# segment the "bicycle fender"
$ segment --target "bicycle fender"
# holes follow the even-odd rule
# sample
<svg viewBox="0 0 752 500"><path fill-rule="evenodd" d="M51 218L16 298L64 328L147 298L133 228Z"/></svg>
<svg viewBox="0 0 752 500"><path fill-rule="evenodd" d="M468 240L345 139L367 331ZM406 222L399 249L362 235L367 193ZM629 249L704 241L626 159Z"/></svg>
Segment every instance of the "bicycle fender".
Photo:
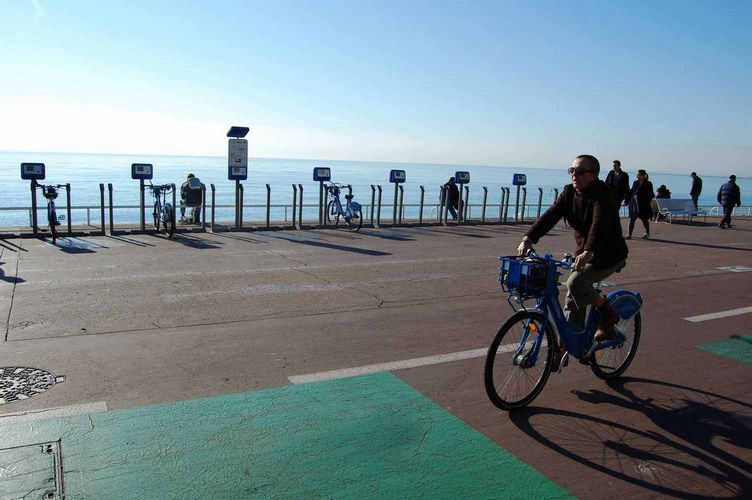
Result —
<svg viewBox="0 0 752 500"><path fill-rule="evenodd" d="M362 206L358 203L353 201L351 201L349 205L350 210L353 212L357 212L361 207Z"/></svg>
<svg viewBox="0 0 752 500"><path fill-rule="evenodd" d="M643 302L643 298L639 292L635 293L624 289L619 289L608 294L607 299L615 308L619 314L620 317L625 319L633 317L641 309ZM630 297L635 300L615 300L620 297Z"/></svg>

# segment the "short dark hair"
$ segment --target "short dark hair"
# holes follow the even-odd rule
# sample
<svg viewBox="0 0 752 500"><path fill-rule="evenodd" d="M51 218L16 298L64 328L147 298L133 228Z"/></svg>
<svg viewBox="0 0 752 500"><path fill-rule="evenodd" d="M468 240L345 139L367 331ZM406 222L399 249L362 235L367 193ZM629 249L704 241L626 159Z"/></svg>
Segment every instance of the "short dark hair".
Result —
<svg viewBox="0 0 752 500"><path fill-rule="evenodd" d="M584 154L586 155L580 155L575 158L578 159L583 160L588 163L590 168L597 176L600 172L600 166L599 162L596 157L590 155Z"/></svg>
<svg viewBox="0 0 752 500"><path fill-rule="evenodd" d="M618 160L613 160L613 164L617 165L617 166L621 167L621 162Z"/></svg>
<svg viewBox="0 0 752 500"><path fill-rule="evenodd" d="M732 175L728 178L733 181L737 180L736 179L736 176L734 175Z"/></svg>
<svg viewBox="0 0 752 500"><path fill-rule="evenodd" d="M692 177L696 177L697 176L696 172L692 172L691 175Z"/></svg>

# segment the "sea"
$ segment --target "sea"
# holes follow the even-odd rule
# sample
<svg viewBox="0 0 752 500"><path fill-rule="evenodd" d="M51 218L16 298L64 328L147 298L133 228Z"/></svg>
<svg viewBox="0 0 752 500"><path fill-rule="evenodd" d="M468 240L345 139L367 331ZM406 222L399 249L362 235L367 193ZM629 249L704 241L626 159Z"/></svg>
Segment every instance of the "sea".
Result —
<svg viewBox="0 0 752 500"><path fill-rule="evenodd" d="M369 216L373 185L382 187L382 220L390 220L393 213L394 185L389 183L390 169L406 170L406 181L403 185L406 218L417 217L421 185L424 189L424 218L435 218L440 188L457 171L470 171L469 198L471 217L479 217L484 194L483 187L487 188L488 217L498 217L502 186L511 189L510 215L513 219L516 189L512 184L513 173L527 174L527 202L529 214L536 215L541 190L543 210L553 202L556 191L569 182L565 164L555 168L526 168L510 166L492 166L300 159L249 158L249 178L244 183L244 221L262 221L266 216L267 183L270 188L271 220L291 220L294 184L304 186L304 219L317 220L318 183L313 181L313 168L325 166L331 169L332 181L351 186L356 200L364 206L364 216ZM227 158L221 157L168 156L14 152L0 152L0 227L29 227L31 200L30 182L20 179L20 164L24 162L45 163L46 178L42 183L71 184L71 224L100 225L100 183L104 184L107 199L107 184L112 183L115 224L138 223L139 181L131 179L131 163L151 163L154 167L154 184L174 183L179 187L189 173L194 173L207 187L207 204L210 199L210 184L215 185L216 221L234 220L235 182L227 179ZM649 171L649 177L655 188L662 184L666 185L674 198L687 198L691 183L690 172L681 175ZM719 187L728 179L728 175L712 176L700 174L704 185L699 205L710 207L717 206L715 198ZM752 192L752 179L738 177L744 203L745 193ZM59 214L65 207L65 194L63 190L58 202ZM603 166L602 179L610 167L610 162ZM45 199L38 195L38 205L45 206ZM630 175L630 181L634 180L634 171L624 168ZM147 192L146 207L152 205Z"/></svg>

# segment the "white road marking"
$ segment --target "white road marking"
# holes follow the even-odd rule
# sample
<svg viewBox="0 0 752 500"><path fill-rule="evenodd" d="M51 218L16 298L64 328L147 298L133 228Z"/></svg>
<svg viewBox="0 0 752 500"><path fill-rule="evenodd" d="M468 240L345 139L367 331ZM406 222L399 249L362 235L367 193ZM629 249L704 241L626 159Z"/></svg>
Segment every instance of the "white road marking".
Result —
<svg viewBox="0 0 752 500"><path fill-rule="evenodd" d="M63 418L107 411L107 404L103 401L91 403L77 404L61 407L27 411L0 415L0 426L34 421Z"/></svg>
<svg viewBox="0 0 752 500"><path fill-rule="evenodd" d="M707 314L683 318L686 320L694 323L706 321L728 317L745 314L752 313L752 306L747 307Z"/></svg>
<svg viewBox="0 0 752 500"><path fill-rule="evenodd" d="M487 356L488 348L478 349L404 360L329 371L287 377L292 384L302 384L321 381L352 377L375 373L431 365ZM517 349L517 344L509 344L499 348L496 352L507 352Z"/></svg>

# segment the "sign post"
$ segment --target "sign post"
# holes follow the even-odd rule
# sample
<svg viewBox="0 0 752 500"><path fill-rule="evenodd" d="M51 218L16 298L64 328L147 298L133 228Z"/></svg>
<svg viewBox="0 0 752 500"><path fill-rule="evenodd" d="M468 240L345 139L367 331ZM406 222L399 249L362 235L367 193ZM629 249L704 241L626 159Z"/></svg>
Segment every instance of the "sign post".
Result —
<svg viewBox="0 0 752 500"><path fill-rule="evenodd" d="M228 180L235 180L235 225L236 229L240 229L240 225L242 221L241 181L246 180L248 175L248 141L244 138L249 131L249 127L244 127L232 126L227 133L228 140Z"/></svg>
<svg viewBox="0 0 752 500"><path fill-rule="evenodd" d="M400 185L406 181L406 172L403 170L391 170L390 173L389 182L394 184L394 192L393 215L393 225L397 225L397 216L398 194Z"/></svg>
<svg viewBox="0 0 752 500"><path fill-rule="evenodd" d="M513 174L513 185L517 186L516 202L515 211L515 223L518 223L519 210L520 194L520 190L522 186L526 185L526 174ZM523 220L524 218L524 205L523 207Z"/></svg>
<svg viewBox="0 0 752 500"><path fill-rule="evenodd" d="M469 200L464 200L464 204L463 203L463 186L470 183L470 173L466 171L455 171L455 183L459 185L459 205L456 209L458 213L458 218L457 222L458 224L463 221L465 213L463 204L464 206ZM447 193L447 208L449 201L449 193Z"/></svg>
<svg viewBox="0 0 752 500"><path fill-rule="evenodd" d="M131 173L132 179L138 179L140 182L140 225L141 231L145 231L145 187L144 180L149 180L153 178L153 164L147 164L133 163L131 166Z"/></svg>
<svg viewBox="0 0 752 500"><path fill-rule="evenodd" d="M319 182L319 208L318 212L319 216L319 226L323 226L326 220L325 213L326 208L325 205L324 182L331 180L331 169L328 167L314 167L313 172L313 180Z"/></svg>
<svg viewBox="0 0 752 500"><path fill-rule="evenodd" d="M21 163L21 178L24 180L30 180L32 212L32 230L34 235L38 234L37 215L36 190L37 180L45 180L45 163Z"/></svg>

